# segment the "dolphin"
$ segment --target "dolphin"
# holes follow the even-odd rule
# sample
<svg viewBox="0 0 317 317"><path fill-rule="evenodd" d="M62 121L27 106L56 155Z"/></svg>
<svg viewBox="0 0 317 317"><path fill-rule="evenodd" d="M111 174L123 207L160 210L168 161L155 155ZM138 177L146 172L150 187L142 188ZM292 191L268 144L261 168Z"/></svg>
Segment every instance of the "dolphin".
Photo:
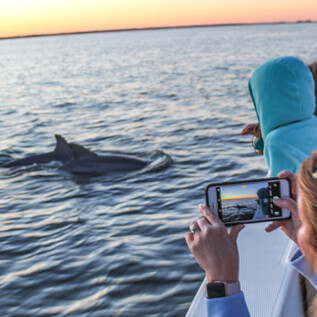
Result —
<svg viewBox="0 0 317 317"><path fill-rule="evenodd" d="M58 161L62 163L61 169L67 172L75 174L93 174L98 175L110 172L127 171L132 171L142 169L147 165L147 161L138 157L129 155L117 154L102 156L98 155L82 146L75 143L68 143L61 135L55 135L56 141L56 149L52 152L31 156L25 158L10 162L2 167L16 167L37 164L46 164L53 161Z"/></svg>
<svg viewBox="0 0 317 317"><path fill-rule="evenodd" d="M74 153L74 158L63 165L61 168L63 170L73 174L96 174L98 175L110 172L128 171L132 171L142 169L147 165L147 161L143 159L139 158L135 156L119 154L114 154L102 156L96 154L77 144L72 143L68 145L70 145Z"/></svg>
<svg viewBox="0 0 317 317"><path fill-rule="evenodd" d="M55 135L56 141L56 146L54 151L47 153L31 156L21 159L10 162L4 165L3 167L16 167L27 166L35 164L45 164L49 163L53 161L59 161L63 163L63 164L71 160L74 156L73 151L70 146L67 142L63 137L59 135Z"/></svg>

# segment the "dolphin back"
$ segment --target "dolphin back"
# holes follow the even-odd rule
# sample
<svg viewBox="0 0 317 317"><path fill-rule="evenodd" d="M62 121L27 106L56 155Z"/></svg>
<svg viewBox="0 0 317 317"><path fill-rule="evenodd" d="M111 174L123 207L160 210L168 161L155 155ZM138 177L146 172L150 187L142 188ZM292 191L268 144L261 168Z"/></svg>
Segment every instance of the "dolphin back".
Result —
<svg viewBox="0 0 317 317"><path fill-rule="evenodd" d="M144 168L147 164L147 161L140 158L134 156L124 155L113 155L101 156L94 154L94 156L90 155L90 156L81 157L70 161L63 166L62 169L70 173L77 174L94 174L98 175L103 174L110 172L119 172L139 170Z"/></svg>
<svg viewBox="0 0 317 317"><path fill-rule="evenodd" d="M42 154L25 157L25 158L13 161L6 164L2 167L12 167L27 166L35 164L45 164L49 163L53 161L59 161L63 163L65 163L73 158L73 152L72 150L65 139L59 135L55 135L56 141L56 147L54 151Z"/></svg>
<svg viewBox="0 0 317 317"><path fill-rule="evenodd" d="M98 156L98 155L82 146L74 143L70 143L69 145L73 152L74 158L75 159L77 158L90 156L94 157Z"/></svg>
<svg viewBox="0 0 317 317"><path fill-rule="evenodd" d="M84 147L74 143L68 143L61 135L55 135L56 141L55 151L42 154L36 155L13 161L3 166L4 167L14 167L31 165L36 164L46 164L56 160L63 164L62 169L68 172L76 174L96 174L98 175L110 172L118 172L140 170L147 166L147 161L135 156L116 154L112 155L100 156Z"/></svg>
<svg viewBox="0 0 317 317"><path fill-rule="evenodd" d="M48 154L44 154L31 156L21 159L10 162L4 165L3 167L14 167L27 166L35 164L44 164L48 163L52 161L51 157L52 153L46 153Z"/></svg>

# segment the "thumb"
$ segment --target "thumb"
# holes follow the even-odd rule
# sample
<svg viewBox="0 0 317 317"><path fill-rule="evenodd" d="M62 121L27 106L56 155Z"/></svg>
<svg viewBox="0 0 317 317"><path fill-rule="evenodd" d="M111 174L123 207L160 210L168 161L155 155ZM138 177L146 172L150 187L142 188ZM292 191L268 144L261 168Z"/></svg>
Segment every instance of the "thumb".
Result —
<svg viewBox="0 0 317 317"><path fill-rule="evenodd" d="M240 224L240 225L233 226L230 231L229 234L233 239L235 241L236 241L239 234L241 230L245 228L245 225Z"/></svg>
<svg viewBox="0 0 317 317"><path fill-rule="evenodd" d="M296 201L295 201L291 198L281 198L277 199L274 199L273 202L275 205L281 208L285 208L289 210L292 214L295 213L297 213L297 205Z"/></svg>

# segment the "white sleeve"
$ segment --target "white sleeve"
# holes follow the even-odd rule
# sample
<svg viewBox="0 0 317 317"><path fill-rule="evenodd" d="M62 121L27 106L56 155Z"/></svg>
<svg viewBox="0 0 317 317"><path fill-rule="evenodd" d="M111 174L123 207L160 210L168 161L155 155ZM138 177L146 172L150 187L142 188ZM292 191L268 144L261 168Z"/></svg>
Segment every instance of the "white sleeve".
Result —
<svg viewBox="0 0 317 317"><path fill-rule="evenodd" d="M302 275L309 280L312 285L316 290L317 288L317 274L313 269L310 263L306 257L304 256L300 250L297 250L296 252L291 259L291 265Z"/></svg>

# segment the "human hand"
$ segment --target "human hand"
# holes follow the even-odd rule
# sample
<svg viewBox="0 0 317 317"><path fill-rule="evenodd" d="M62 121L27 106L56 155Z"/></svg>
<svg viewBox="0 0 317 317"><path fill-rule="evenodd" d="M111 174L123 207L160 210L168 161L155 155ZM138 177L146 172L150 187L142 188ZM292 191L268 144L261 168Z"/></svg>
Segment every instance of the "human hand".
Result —
<svg viewBox="0 0 317 317"><path fill-rule="evenodd" d="M287 170L283 170L278 174L278 178L289 178L291 180L292 196L295 201L297 201L297 196L298 192L297 185L297 175Z"/></svg>
<svg viewBox="0 0 317 317"><path fill-rule="evenodd" d="M291 198L281 198L279 199L274 199L273 202L275 205L281 208L285 208L289 210L292 214L292 218L285 220L279 221L275 221L271 224L265 229L268 233L278 228L282 228L280 229L291 239L297 244L297 233L301 225L301 222L298 214L297 205L296 201L295 201Z"/></svg>
<svg viewBox="0 0 317 317"><path fill-rule="evenodd" d="M243 130L242 129L241 135L254 135L255 129L256 128L258 124L256 123L252 124L247 125Z"/></svg>
<svg viewBox="0 0 317 317"><path fill-rule="evenodd" d="M199 209L203 215L198 218L195 222L191 224L192 228L197 228L201 229L194 232L188 232L185 236L186 241L189 248L198 263L205 272L208 282L220 281L229 282L229 283L238 281L239 265L239 255L236 241L239 233L244 227L244 225L239 225L232 227L229 233L228 233L226 228L219 218L205 205L199 205Z"/></svg>
<svg viewBox="0 0 317 317"><path fill-rule="evenodd" d="M275 199L273 201L274 204L279 207L288 209L292 213L292 218L287 220L279 221L275 221L271 224L265 229L267 232L271 232L276 229L279 228L290 238L297 244L297 233L299 228L301 224L298 213L296 200L297 198L297 176L293 173L289 171L285 170L278 174L278 178L288 178L291 180L292 190L292 195L295 200L291 198L287 198Z"/></svg>

